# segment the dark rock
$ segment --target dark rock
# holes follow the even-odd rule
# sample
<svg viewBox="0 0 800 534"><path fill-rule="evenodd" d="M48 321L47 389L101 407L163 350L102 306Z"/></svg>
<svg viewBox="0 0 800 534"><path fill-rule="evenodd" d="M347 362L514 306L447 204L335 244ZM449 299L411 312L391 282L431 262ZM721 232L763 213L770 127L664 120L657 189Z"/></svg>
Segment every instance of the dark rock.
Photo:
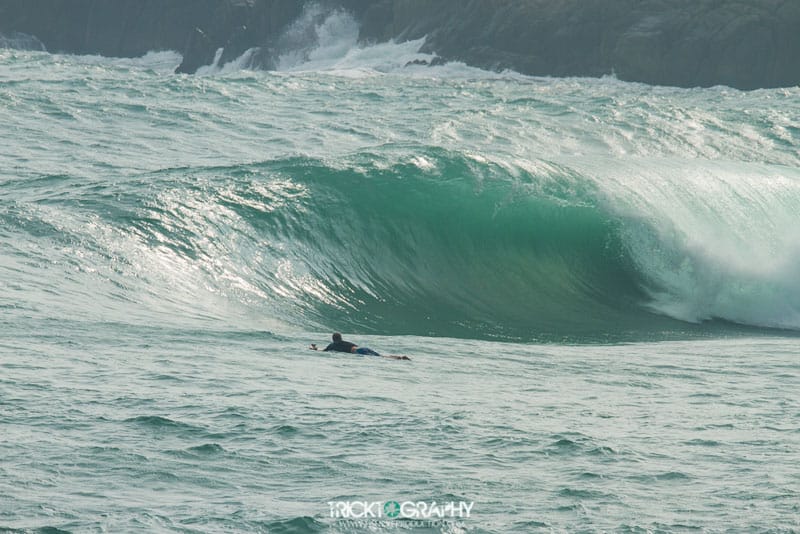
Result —
<svg viewBox="0 0 800 534"><path fill-rule="evenodd" d="M254 70L274 70L278 67L276 63L278 55L274 49L266 46L252 48L252 52L246 65L243 65L243 67Z"/></svg>
<svg viewBox="0 0 800 534"><path fill-rule="evenodd" d="M188 42L184 50L182 63L176 68L176 73L195 73L200 67L211 64L215 56L217 48L212 40L204 31L196 27L189 37Z"/></svg>
<svg viewBox="0 0 800 534"><path fill-rule="evenodd" d="M417 59L410 61L405 64L406 67L413 66L423 66L430 67L443 65L447 63L445 59L438 56L435 56L432 60Z"/></svg>

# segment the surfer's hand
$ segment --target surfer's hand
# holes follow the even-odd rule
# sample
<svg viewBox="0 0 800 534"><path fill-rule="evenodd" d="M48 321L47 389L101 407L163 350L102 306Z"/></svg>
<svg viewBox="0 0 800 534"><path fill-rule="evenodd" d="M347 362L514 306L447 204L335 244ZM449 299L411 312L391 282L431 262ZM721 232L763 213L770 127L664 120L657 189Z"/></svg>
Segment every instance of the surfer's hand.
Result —
<svg viewBox="0 0 800 534"><path fill-rule="evenodd" d="M315 345L317 344L311 344L310 347L311 350L318 350L317 346Z"/></svg>

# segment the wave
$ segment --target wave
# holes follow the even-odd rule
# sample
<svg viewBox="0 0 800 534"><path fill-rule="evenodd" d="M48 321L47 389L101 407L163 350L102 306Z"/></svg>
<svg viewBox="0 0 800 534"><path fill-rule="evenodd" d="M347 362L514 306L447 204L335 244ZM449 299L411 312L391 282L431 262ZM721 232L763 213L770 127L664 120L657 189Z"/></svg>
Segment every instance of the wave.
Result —
<svg viewBox="0 0 800 534"><path fill-rule="evenodd" d="M127 58L92 55L74 55L50 54L43 48L23 48L7 47L5 52L2 40L0 35L0 60L15 59L10 64L16 69L29 68L37 66L43 70L56 71L76 66L97 67L122 71L133 71L154 72L160 75L172 75L182 60L181 54L174 51L151 51L140 57Z"/></svg>
<svg viewBox="0 0 800 534"><path fill-rule="evenodd" d="M94 206L91 219L71 221L40 206L35 213L4 212L3 226L58 240L66 257L46 260L66 263L77 294L91 287L92 308L104 309L96 280L88 283L75 272L107 281L105 310L118 309L120 300L173 314L218 319L234 316L284 332L286 328L540 341L609 341L671 338L737 331L744 326L800 330L800 239L795 221L800 208L800 177L796 170L710 162L573 160L569 163L539 160L516 166L471 154L419 146L400 146L360 152L334 161L299 157L226 167L196 167L160 171L128 186L142 197L122 206L96 186L81 203Z"/></svg>

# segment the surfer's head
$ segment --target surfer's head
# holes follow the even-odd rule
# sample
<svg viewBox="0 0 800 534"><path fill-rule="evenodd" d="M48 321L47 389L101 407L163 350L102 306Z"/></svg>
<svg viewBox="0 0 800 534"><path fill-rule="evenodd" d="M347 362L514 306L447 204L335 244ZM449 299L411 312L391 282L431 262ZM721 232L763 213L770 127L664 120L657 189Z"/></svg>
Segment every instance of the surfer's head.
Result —
<svg viewBox="0 0 800 534"><path fill-rule="evenodd" d="M341 333L336 332L338 333L333 333L332 338L334 342L338 342L342 341L342 337Z"/></svg>

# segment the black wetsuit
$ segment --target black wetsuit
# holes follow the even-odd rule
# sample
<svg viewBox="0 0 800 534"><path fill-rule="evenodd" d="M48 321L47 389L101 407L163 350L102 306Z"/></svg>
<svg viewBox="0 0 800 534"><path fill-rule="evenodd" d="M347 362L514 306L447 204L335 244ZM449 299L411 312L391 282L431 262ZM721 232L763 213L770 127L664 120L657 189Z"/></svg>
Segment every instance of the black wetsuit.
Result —
<svg viewBox="0 0 800 534"><path fill-rule="evenodd" d="M352 353L353 349L356 345L352 343L344 341L338 341L328 345L323 351L330 351Z"/></svg>

